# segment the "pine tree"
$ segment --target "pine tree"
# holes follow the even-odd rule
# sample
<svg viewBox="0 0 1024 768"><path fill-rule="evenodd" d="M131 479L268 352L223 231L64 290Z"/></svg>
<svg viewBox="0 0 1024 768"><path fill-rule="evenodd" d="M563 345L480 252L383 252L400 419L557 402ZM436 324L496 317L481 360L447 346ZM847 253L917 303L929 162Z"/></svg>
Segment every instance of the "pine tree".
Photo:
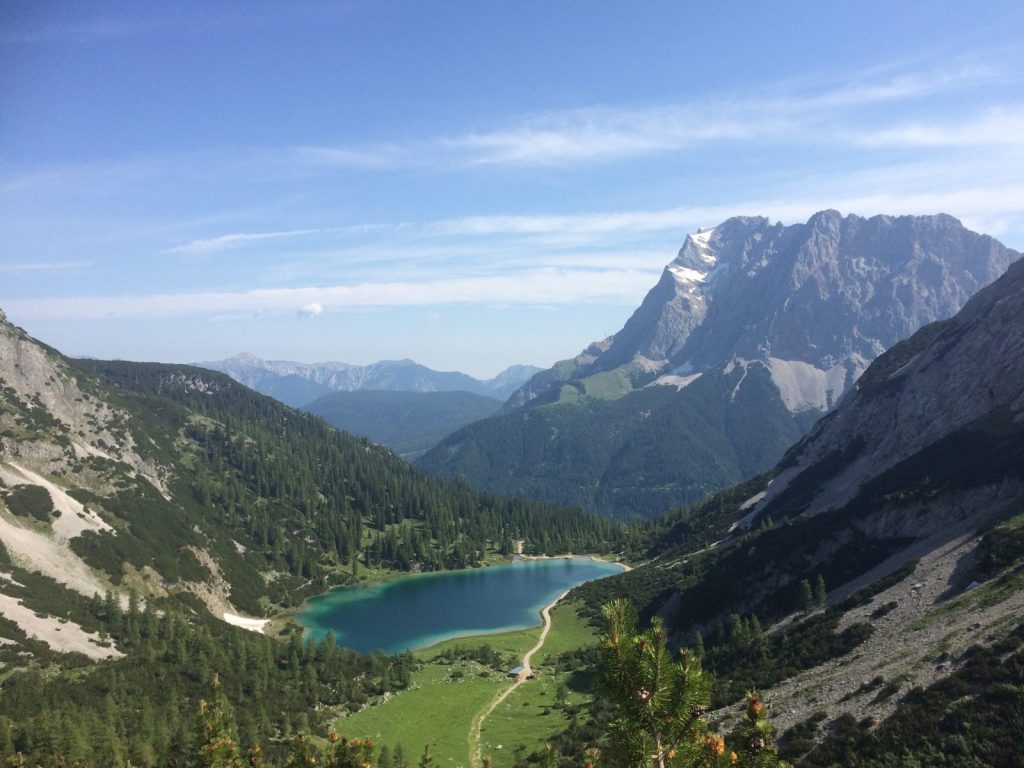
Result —
<svg viewBox="0 0 1024 768"><path fill-rule="evenodd" d="M800 581L798 588L798 608L802 610L807 610L813 605L813 593L810 583L805 579Z"/></svg>
<svg viewBox="0 0 1024 768"><path fill-rule="evenodd" d="M782 768L772 742L772 729L765 719L760 698L756 693L748 694L747 720L740 732L742 744L737 752L728 752L723 737L709 731L704 717L710 698L710 684L695 656L684 649L678 662L673 661L667 649L667 634L659 618L654 618L649 628L640 633L637 628L637 614L628 601L617 599L602 608L606 627L600 638L601 664L599 687L617 712L610 726L612 763L632 768ZM588 767L596 768L599 754L595 749L586 753Z"/></svg>
<svg viewBox="0 0 1024 768"><path fill-rule="evenodd" d="M370 739L347 739L332 732L329 739L331 745L326 752L323 768L371 768L372 764L374 745ZM384 753L382 748L382 758Z"/></svg>
<svg viewBox="0 0 1024 768"><path fill-rule="evenodd" d="M307 735L300 731L295 737L286 760L284 764L285 768L306 768L319 765L319 753L315 746L311 743Z"/></svg>
<svg viewBox="0 0 1024 768"><path fill-rule="evenodd" d="M814 587L814 601L816 605L824 605L826 599L827 591L825 582L823 576L819 573L817 576Z"/></svg>
<svg viewBox="0 0 1024 768"><path fill-rule="evenodd" d="M746 694L746 717L737 730L738 740L737 748L738 764L746 768L770 768L781 765L773 741L774 730L767 720L764 711L764 706L759 693L755 690Z"/></svg>
<svg viewBox="0 0 1024 768"><path fill-rule="evenodd" d="M705 648L703 635L699 630L695 630L694 633L693 642L691 651L698 659L703 660L705 653Z"/></svg>
<svg viewBox="0 0 1024 768"><path fill-rule="evenodd" d="M568 703L568 688L564 682L560 682L556 688L554 696L554 705L560 709L564 709Z"/></svg>
<svg viewBox="0 0 1024 768"><path fill-rule="evenodd" d="M770 653L770 644L767 636L757 616L753 614L749 621L748 628L750 640L750 653L756 662L762 664L767 660Z"/></svg>
<svg viewBox="0 0 1024 768"><path fill-rule="evenodd" d="M667 649L667 633L660 619L655 618L648 630L637 633L637 613L626 600L617 599L603 607L605 630L600 639L601 661L599 687L617 709L617 715L611 725L611 744L613 753L623 765L636 767L648 765L664 768L680 758L684 765L694 765L701 756L707 727L703 719L710 697L708 679L703 675L699 662L685 651L680 663L674 663Z"/></svg>
<svg viewBox="0 0 1024 768"><path fill-rule="evenodd" d="M211 700L201 700L199 704L199 730L201 742L197 752L195 765L199 768L243 768L244 764L240 752L235 733L237 729L229 704L221 692L218 680L214 678Z"/></svg>

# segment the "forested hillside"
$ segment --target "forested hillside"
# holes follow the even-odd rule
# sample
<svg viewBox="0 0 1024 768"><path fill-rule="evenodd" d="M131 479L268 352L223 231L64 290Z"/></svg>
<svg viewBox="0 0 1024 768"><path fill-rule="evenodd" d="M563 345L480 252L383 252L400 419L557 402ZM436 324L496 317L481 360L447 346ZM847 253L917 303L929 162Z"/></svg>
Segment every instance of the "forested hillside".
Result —
<svg viewBox="0 0 1024 768"><path fill-rule="evenodd" d="M656 517L666 510L697 502L718 489L770 468L778 456L802 435L814 417L793 415L785 409L767 372L755 366L708 373L682 391L673 386L648 387L612 400L584 397L492 416L451 434L416 462L427 471L464 477L500 493L522 495L582 507L621 519Z"/></svg>
<svg viewBox="0 0 1024 768"><path fill-rule="evenodd" d="M297 731L323 734L327 721L409 682L410 659L356 656L327 642L308 647L286 622L269 624L273 638L225 624L232 614L274 615L329 587L383 572L467 567L522 546L526 552L606 551L622 541L620 527L581 512L498 497L426 475L386 450L247 389L221 374L188 366L69 360L0 319L0 762L18 752L32 765L57 755L87 765L152 765L195 760L195 708L216 677L234 705L244 739L280 757Z"/></svg>
<svg viewBox="0 0 1024 768"><path fill-rule="evenodd" d="M335 427L386 446L404 458L413 459L432 447L447 435L468 424L492 415L501 407L501 400L468 392L406 392L362 390L350 392L332 392L302 406L302 410L319 416Z"/></svg>

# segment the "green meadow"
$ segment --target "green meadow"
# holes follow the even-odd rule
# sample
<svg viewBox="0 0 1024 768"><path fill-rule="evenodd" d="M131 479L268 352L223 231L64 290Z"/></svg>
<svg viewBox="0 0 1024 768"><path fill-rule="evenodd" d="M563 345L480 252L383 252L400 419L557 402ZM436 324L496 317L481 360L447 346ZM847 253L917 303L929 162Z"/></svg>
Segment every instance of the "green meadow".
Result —
<svg viewBox="0 0 1024 768"><path fill-rule="evenodd" d="M489 707L492 701L512 684L503 673L521 662L522 655L538 641L541 627L525 630L448 640L415 653L424 665L414 674L411 688L391 696L388 700L337 722L337 732L350 737L370 737L378 747L385 745L393 752L399 744L409 765L416 765L425 745L429 744L436 766L469 766L472 728L475 718ZM587 696L568 687L570 673L556 673L548 662L550 656L590 645L596 640L596 631L577 616L574 605L561 604L552 611L552 625L543 648L534 655L532 666L539 678L525 682L485 720L481 733L481 755L491 757L495 768L510 768L517 758L538 749L555 732L567 726L568 719L555 704L560 685L566 685L568 703L582 702ZM440 663L434 659L455 649L477 648L485 644L506 659L501 672L471 659Z"/></svg>

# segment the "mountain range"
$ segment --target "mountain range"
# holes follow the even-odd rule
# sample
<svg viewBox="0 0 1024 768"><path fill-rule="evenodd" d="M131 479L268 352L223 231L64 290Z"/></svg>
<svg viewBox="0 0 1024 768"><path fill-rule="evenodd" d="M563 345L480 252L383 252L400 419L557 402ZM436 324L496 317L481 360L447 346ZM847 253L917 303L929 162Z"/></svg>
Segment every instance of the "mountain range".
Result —
<svg viewBox="0 0 1024 768"><path fill-rule="evenodd" d="M924 325L877 356L821 417L767 469L709 497L627 529L583 512L494 496L461 483L429 477L392 454L213 372L189 366L68 359L0 318L0 693L0 756L84 755L93 764L188 762L197 750L190 706L217 678L234 704L239 734L281 763L289 735L306 729L322 734L334 718L409 685L411 657L363 657L322 644L308 645L279 618L263 623L309 596L377 569L404 571L467 567L489 553L586 551L623 551L636 566L632 571L577 588L569 597L590 618L612 597L628 597L645 621L660 616L674 645L692 646L714 686L712 723L727 733L743 715L734 704L759 688L785 756L803 766L1015 765L1024 690L1024 261L1018 260L949 317ZM665 413L743 424L767 401L792 418L767 362L727 360L719 371L712 366L685 387L643 385L613 400L586 396L594 409L660 393L704 392L696 402L668 401ZM569 762L608 731L610 711L599 699L549 740ZM577 401L543 404L540 394L490 423L521 414L569 413ZM569 665L582 681L595 671L585 654L552 656L551 665ZM603 436L581 431L573 439L596 451ZM1014 254L985 239L998 260ZM638 472L655 449L632 460ZM266 629L262 636L226 622ZM954 244L963 229L949 225Z"/></svg>
<svg viewBox="0 0 1024 768"><path fill-rule="evenodd" d="M829 210L813 215L805 224L783 226L762 217L736 217L690 236L622 330L532 378L511 396L501 414L458 430L418 460L421 467L503 493L519 493L621 516L652 516L769 469L795 441L844 396L874 358L924 325L954 315L977 290L995 280L1020 255L988 236L973 233L949 215L862 218Z"/></svg>
<svg viewBox="0 0 1024 768"><path fill-rule="evenodd" d="M632 596L645 616L661 615L678 643L692 644L698 636L725 703L753 686L781 706L772 713L790 757L805 765L895 766L898 754L914 754L918 765L942 765L949 754L971 755L976 765L1012 765L1020 755L985 729L1013 728L1011 711L1024 695L1024 261L1017 260L1000 279L974 296L954 318L927 325L877 358L838 405L770 471L650 525L642 555L650 561L632 572L577 589L594 610L612 595ZM735 722L735 712L721 711L727 729ZM821 584L817 599L809 585Z"/></svg>
<svg viewBox="0 0 1024 768"><path fill-rule="evenodd" d="M329 362L308 364L288 361L266 361L247 352L225 360L201 362L198 366L225 373L246 386L294 407L303 406L331 392L368 390L414 392L438 392L461 391L501 400L506 399L540 369L530 365L513 365L491 379L481 380L460 372L438 372L411 360L383 361L363 366L337 362Z"/></svg>

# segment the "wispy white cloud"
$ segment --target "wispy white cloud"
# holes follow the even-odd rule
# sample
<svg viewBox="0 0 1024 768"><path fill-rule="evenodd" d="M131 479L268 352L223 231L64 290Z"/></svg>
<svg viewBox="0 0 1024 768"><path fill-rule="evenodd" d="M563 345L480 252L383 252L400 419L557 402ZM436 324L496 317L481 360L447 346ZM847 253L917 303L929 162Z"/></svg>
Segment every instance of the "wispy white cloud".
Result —
<svg viewBox="0 0 1024 768"><path fill-rule="evenodd" d="M890 67L876 73L862 73L848 78L846 83L825 89L792 102L792 106L799 109L818 108L850 108L901 100L916 99L951 90L965 88L1001 80L1005 76L999 69L989 65L956 63L944 68L931 68L925 71L897 72L893 74Z"/></svg>
<svg viewBox="0 0 1024 768"><path fill-rule="evenodd" d="M418 164L417 158L422 157L423 153L416 151L416 147L410 145L404 146L396 144L380 144L359 148L304 146L295 147L291 150L299 161L310 165L343 168L371 170L390 170Z"/></svg>
<svg viewBox="0 0 1024 768"><path fill-rule="evenodd" d="M906 123L851 135L850 140L854 143L869 147L921 147L926 148L963 147L1024 146L1024 105L1013 105L990 108L981 115L958 121Z"/></svg>
<svg viewBox="0 0 1024 768"><path fill-rule="evenodd" d="M55 23L14 26L0 29L0 43L36 43L54 41L96 42L116 39L135 35L164 27L166 23L155 20L138 20L134 21L121 19L101 18L73 23Z"/></svg>
<svg viewBox="0 0 1024 768"><path fill-rule="evenodd" d="M196 239L184 244L167 249L166 253L200 254L223 251L265 241L294 239L311 236L323 236L364 234L386 228L384 225L365 224L346 227L325 227L266 232L252 232L234 233L206 238Z"/></svg>
<svg viewBox="0 0 1024 768"><path fill-rule="evenodd" d="M256 242L289 238L294 238L306 235L316 234L325 231L321 229L297 229L287 231L252 233L237 233L222 235L210 238L199 239L168 249L167 253L205 253L225 250Z"/></svg>
<svg viewBox="0 0 1024 768"><path fill-rule="evenodd" d="M53 320L183 316L233 313L292 312L297 305L312 313L373 307L428 306L460 304L521 306L576 303L590 301L619 301L629 304L638 301L649 287L650 275L644 271L538 269L503 275L446 278L429 281L392 281L318 287L263 289L235 292L190 292L106 297L86 296L62 298L59 302L47 299L17 299L5 302L5 308L11 316L29 320ZM318 305L321 312L311 310Z"/></svg>
<svg viewBox="0 0 1024 768"><path fill-rule="evenodd" d="M471 133L438 141L438 146L454 154L464 156L464 161L470 164L521 165L564 165L582 161L614 157L625 157L681 148L707 142L748 139L783 130L783 122L773 118L752 122L739 119L717 105L673 105L642 109L614 109L605 107L546 115L507 129Z"/></svg>
<svg viewBox="0 0 1024 768"><path fill-rule="evenodd" d="M236 233L192 242L174 251L205 252L255 242L281 240L275 259L265 266L262 281L283 284L330 280L347 283L357 280L375 281L382 275L401 275L406 279L429 280L440 274L478 277L540 267L589 270L641 270L652 276L670 259L686 233L736 215L761 215L787 223L799 222L826 206L858 215L950 213L976 229L997 235L1010 230L1024 231L1024 183L1017 172L1023 165L996 158L981 162L966 158L885 164L827 176L793 176L769 195L736 199L712 205L694 205L619 211L594 211L563 215L525 214L468 216L420 223L404 222L257 233ZM378 237L349 237L366 233L382 234Z"/></svg>
<svg viewBox="0 0 1024 768"><path fill-rule="evenodd" d="M61 261L59 262L30 262L7 264L0 263L0 272L15 272L66 271L86 269L94 266L94 262L88 261Z"/></svg>
<svg viewBox="0 0 1024 768"><path fill-rule="evenodd" d="M957 142L958 124L898 123L890 110L873 113L868 107L905 102L926 104L929 97L1005 82L1007 75L996 68L953 63L946 68L861 73L830 81L820 78L679 103L644 105L608 105L510 117L505 124L445 135L424 136L367 144L311 145L253 148L228 147L163 155L91 162L0 176L0 193L51 192L87 195L107 193L158 178L174 178L192 185L214 177L257 181L302 179L311 174L357 171L397 172L410 169L446 170L488 167L573 167L704 148L755 143L785 147L813 144L849 148L914 145L938 147L972 143L995 143L1001 127L1019 134L1020 105L964 118L962 126L972 132Z"/></svg>
<svg viewBox="0 0 1024 768"><path fill-rule="evenodd" d="M814 194L757 199L726 205L558 217L500 216L446 221L425 227L421 237L468 237L467 243L425 249L420 238L389 249L377 272L367 269L368 279L357 283L229 291L179 292L129 296L72 296L59 299L9 299L2 301L11 316L27 320L58 320L147 317L298 313L302 317L366 308L457 305L506 306L568 306L589 302L636 304L654 283L662 266L672 259L674 249L598 249L610 229L679 228L680 235L671 240L678 247L684 232L711 225L737 214L761 215L787 223L802 221L826 206L857 215L950 213L975 230L998 235L1001 229L1024 226L1024 181L946 189L905 191L898 186L898 170L877 169L852 184L850 178L838 179L832 189L817 189ZM580 236L575 251L541 251L505 243L501 258L484 261L461 258L480 249L479 236L539 237L563 235L567 230ZM432 259L443 259L454 249L460 253L444 271L433 267L433 272L450 276L430 279ZM420 264L421 272L401 269L401 264Z"/></svg>
<svg viewBox="0 0 1024 768"><path fill-rule="evenodd" d="M913 100L997 80L1002 75L993 67L953 66L944 70L853 77L842 83L803 85L790 91L781 86L764 93L737 93L712 99L673 104L616 107L606 106L550 112L517 120L512 125L417 141L407 145L393 143L358 147L299 147L294 150L306 162L362 169L396 169L410 166L447 165L565 166L589 161L610 160L690 148L713 143L775 140L791 144L809 140L846 140L845 126L852 111L873 105Z"/></svg>
<svg viewBox="0 0 1024 768"><path fill-rule="evenodd" d="M464 217L436 222L427 226L428 234L439 236L470 236L552 234L581 234L602 235L617 232L645 232L675 229L715 209L688 207L677 207L660 210L642 210L615 212L598 212L568 215L497 215Z"/></svg>

